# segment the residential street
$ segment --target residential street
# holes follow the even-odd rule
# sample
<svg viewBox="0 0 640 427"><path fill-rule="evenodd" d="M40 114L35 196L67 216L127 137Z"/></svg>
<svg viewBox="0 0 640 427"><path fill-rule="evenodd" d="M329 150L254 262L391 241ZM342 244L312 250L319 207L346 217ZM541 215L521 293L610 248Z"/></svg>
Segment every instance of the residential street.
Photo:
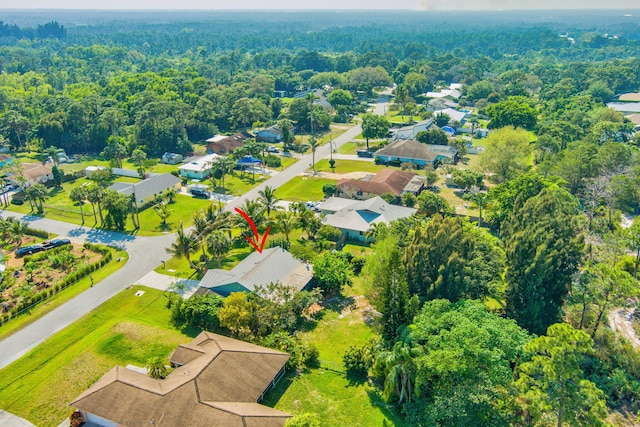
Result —
<svg viewBox="0 0 640 427"><path fill-rule="evenodd" d="M86 241L107 244L125 249L129 255L129 260L125 266L112 275L36 321L0 342L0 369L8 365L22 356L49 337L67 326L129 286L154 269L168 257L165 249L175 240L175 234L155 237L137 237L120 233L99 230L53 220L6 211L0 211L0 215L20 217L30 222L31 227L68 237L75 242L82 243ZM234 208L242 205L245 200L257 198L259 192L267 185L277 188L310 167L312 160L312 154L306 154L298 162L227 204L224 209L234 213ZM361 125L357 125L333 140L335 149L361 134ZM329 156L330 145L327 144L317 149L315 157L316 161ZM381 102L375 105L374 110L377 114L383 114L387 104Z"/></svg>

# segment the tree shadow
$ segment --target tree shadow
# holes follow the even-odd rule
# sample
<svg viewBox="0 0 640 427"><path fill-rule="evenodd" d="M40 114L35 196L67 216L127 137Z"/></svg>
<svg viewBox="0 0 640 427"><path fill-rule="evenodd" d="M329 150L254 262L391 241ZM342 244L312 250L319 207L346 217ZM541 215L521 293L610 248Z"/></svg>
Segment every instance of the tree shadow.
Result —
<svg viewBox="0 0 640 427"><path fill-rule="evenodd" d="M271 407L275 406L277 404L293 382L293 380L300 374L296 371L292 371L286 373L277 383L265 396L262 402L265 405Z"/></svg>
<svg viewBox="0 0 640 427"><path fill-rule="evenodd" d="M346 297L340 294L336 294L321 302L321 306L326 309L334 312L341 313L345 308L350 307L355 308L356 302L355 298L351 297Z"/></svg>
<svg viewBox="0 0 640 427"><path fill-rule="evenodd" d="M387 420L383 420L382 426L384 427L399 426L397 427L406 425L402 422L401 415L395 405L390 403L385 402L381 394L380 390L377 388L368 390L366 392L373 407L374 406L380 408L381 412L386 416Z"/></svg>

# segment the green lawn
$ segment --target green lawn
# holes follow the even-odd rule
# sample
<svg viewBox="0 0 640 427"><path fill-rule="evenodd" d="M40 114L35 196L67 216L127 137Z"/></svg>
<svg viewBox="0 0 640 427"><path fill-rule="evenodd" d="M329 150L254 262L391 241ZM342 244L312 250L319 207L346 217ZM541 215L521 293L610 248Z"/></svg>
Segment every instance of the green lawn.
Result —
<svg viewBox="0 0 640 427"><path fill-rule="evenodd" d="M359 346L365 344L373 334L372 329L362 321L362 310L341 310L353 300L342 298L332 302L314 329L310 331L299 333L301 338L317 346L320 353L320 368L309 370L301 374L290 374L281 380L275 391L268 395L265 403L285 412L294 413L311 412L319 415L322 427L365 426L404 426L400 417L391 405L387 404L381 397L378 389L366 381L348 378L343 367L342 356L351 345ZM345 298L351 298L361 294L366 290L360 280L356 278L353 288L345 288Z"/></svg>
<svg viewBox="0 0 640 427"><path fill-rule="evenodd" d="M38 319L54 309L70 300L87 289L91 284L91 277L93 277L94 285L98 287L101 281L124 266L128 259L128 255L126 251L111 248L113 253L111 262L95 272L65 289L57 294L39 304L28 312L13 318L7 323L0 326L0 340L3 339ZM121 257L121 262L116 260Z"/></svg>
<svg viewBox="0 0 640 427"><path fill-rule="evenodd" d="M276 190L276 194L280 199L292 201L298 201L321 200L325 198L322 189L325 184L335 184L337 181L324 178L320 178L296 176Z"/></svg>
<svg viewBox="0 0 640 427"><path fill-rule="evenodd" d="M197 332L186 333L176 330L170 325L169 312L166 308L166 298L161 291L140 287L132 287L122 292L83 318L37 347L22 358L0 372L0 407L27 419L39 426L57 426L72 410L66 405L78 395L116 365L134 364L142 367L151 356L167 357L179 344L188 342ZM134 294L141 289L146 292L139 298Z"/></svg>
<svg viewBox="0 0 640 427"><path fill-rule="evenodd" d="M175 203L169 207L174 211L167 221L167 225L163 226L153 207L149 207L139 213L141 226L136 235L156 235L174 231L181 220L186 228L192 224L195 211L206 208L212 202L178 194ZM73 182L64 183L62 188L52 188L49 192L50 197L44 204L45 209L44 216L48 218L81 225L82 219L80 212L80 206L73 203L68 196L73 188L91 182L85 178L80 178ZM83 206L86 226L93 227L99 225L94 221L92 206L88 203ZM31 212L30 204L26 203L22 205L11 204L8 208L9 210L26 214ZM119 177L114 182L138 182L136 178ZM129 216L126 226L126 232L134 232L134 227Z"/></svg>
<svg viewBox="0 0 640 427"><path fill-rule="evenodd" d="M356 160L347 160L337 159L335 162L335 167L334 172L342 174L343 173L357 172L357 171L377 173L379 171L387 167L383 165L377 165L373 162ZM315 168L317 172L332 172L329 163L327 159L322 159L315 164Z"/></svg>

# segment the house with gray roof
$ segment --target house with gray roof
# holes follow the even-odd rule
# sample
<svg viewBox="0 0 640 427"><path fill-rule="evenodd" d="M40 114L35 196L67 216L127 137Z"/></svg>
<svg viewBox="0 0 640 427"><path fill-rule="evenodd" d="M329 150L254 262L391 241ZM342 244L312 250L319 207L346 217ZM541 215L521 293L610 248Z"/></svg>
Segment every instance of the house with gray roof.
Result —
<svg viewBox="0 0 640 427"><path fill-rule="evenodd" d="M215 269L207 271L200 283L200 289L195 293L200 294L212 292L225 297L234 292L253 292L258 286L265 287L272 283L281 283L285 286L294 288L299 291L304 289L311 281L313 277L313 271L310 265L299 260L283 248L275 247L276 248L264 249L261 253L254 251L246 258L231 270Z"/></svg>
<svg viewBox="0 0 640 427"><path fill-rule="evenodd" d="M421 168L427 165L429 165L435 168L440 164L445 163L455 164L458 160L458 150L454 147L446 145L438 145L426 144L413 140L398 140L375 152L374 156L377 163L388 164L393 164L410 163Z"/></svg>
<svg viewBox="0 0 640 427"><path fill-rule="evenodd" d="M427 120L421 121L412 125L406 126L399 128L389 130L393 135L391 140L414 139L418 133L430 129L434 122L433 118Z"/></svg>
<svg viewBox="0 0 640 427"><path fill-rule="evenodd" d="M347 240L366 241L365 233L374 225L378 223L383 223L388 225L393 221L411 216L418 211L413 208L409 208L390 204L386 202L380 196L361 201L336 197L331 197L317 207L325 216L323 222L328 225L333 226L341 230L342 234L342 239Z"/></svg>
<svg viewBox="0 0 640 427"><path fill-rule="evenodd" d="M171 189L179 190L178 189L181 183L181 179L169 173L165 173L152 176L134 184L122 182L116 182L107 189L112 190L128 196L135 194L137 203L142 204L152 199L158 195L160 195Z"/></svg>

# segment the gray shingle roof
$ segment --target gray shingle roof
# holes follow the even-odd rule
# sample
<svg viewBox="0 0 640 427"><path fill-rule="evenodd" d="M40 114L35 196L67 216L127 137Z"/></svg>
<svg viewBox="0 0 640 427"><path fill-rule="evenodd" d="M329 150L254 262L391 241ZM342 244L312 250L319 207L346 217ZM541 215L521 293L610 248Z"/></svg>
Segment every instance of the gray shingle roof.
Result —
<svg viewBox="0 0 640 427"><path fill-rule="evenodd" d="M143 200L147 198L163 192L176 185L182 181L173 175L168 173L164 173L150 177L135 184L123 183L115 183L108 189L117 191L122 194L127 195L131 195L135 191L136 198L139 200Z"/></svg>
<svg viewBox="0 0 640 427"><path fill-rule="evenodd" d="M300 290L312 279L312 270L284 249L277 247L263 250L261 254L256 250L230 271L217 269L207 271L201 281L200 286L214 290L218 287L236 283L241 285L249 291L254 291L257 285L264 287L272 283L279 282L286 286L292 286Z"/></svg>
<svg viewBox="0 0 640 427"><path fill-rule="evenodd" d="M434 161L438 155L448 157L452 157L457 153L457 149L454 147L446 145L434 145L424 144L414 140L398 140L379 150L374 153L375 156L382 156L404 158L420 160L426 160L430 162Z"/></svg>
<svg viewBox="0 0 640 427"><path fill-rule="evenodd" d="M326 210L325 203L330 207L336 206L342 203L345 207L325 217L325 223L344 230L367 231L373 224L381 222L388 224L393 221L413 215L417 211L416 209L393 205L387 203L380 197L376 197L361 201L356 201L348 199L342 199L353 202L349 204L331 199L341 199L333 197L318 207L322 210Z"/></svg>

